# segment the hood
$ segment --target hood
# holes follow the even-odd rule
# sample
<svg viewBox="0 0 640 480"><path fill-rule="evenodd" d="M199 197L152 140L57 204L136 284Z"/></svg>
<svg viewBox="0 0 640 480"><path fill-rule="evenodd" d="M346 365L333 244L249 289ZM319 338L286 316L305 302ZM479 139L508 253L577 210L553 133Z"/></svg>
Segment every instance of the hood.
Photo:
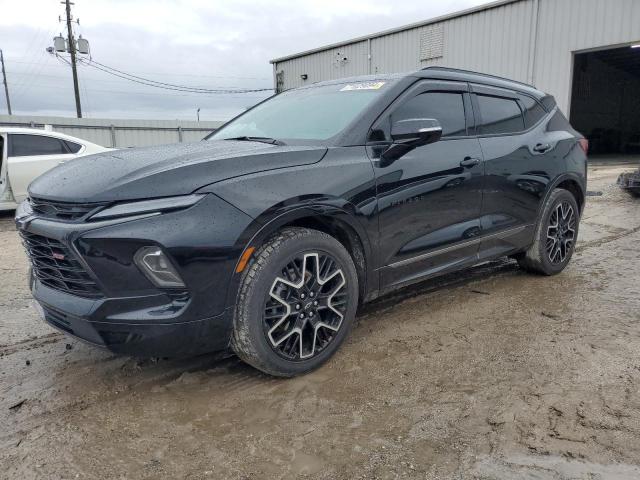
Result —
<svg viewBox="0 0 640 480"><path fill-rule="evenodd" d="M33 181L29 187L29 196L56 201L80 203L108 202L189 194L207 185L231 178L269 170L310 164L320 161L326 152L325 147L289 146L280 146L254 142L222 140L195 142L126 150L111 151L83 157L61 164Z"/></svg>

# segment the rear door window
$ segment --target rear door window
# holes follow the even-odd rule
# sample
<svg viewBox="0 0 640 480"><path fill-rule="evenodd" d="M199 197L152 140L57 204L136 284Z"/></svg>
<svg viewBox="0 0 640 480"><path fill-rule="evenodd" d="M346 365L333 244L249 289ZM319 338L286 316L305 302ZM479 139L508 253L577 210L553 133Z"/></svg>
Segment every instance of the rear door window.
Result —
<svg viewBox="0 0 640 480"><path fill-rule="evenodd" d="M443 137L465 136L467 132L463 94L456 92L425 92L410 99L393 112L391 119L392 123L402 120L421 118L432 118L438 120L442 127L443 131Z"/></svg>
<svg viewBox="0 0 640 480"><path fill-rule="evenodd" d="M480 134L510 134L520 132L525 130L524 118L520 107L515 99L482 95L477 95L478 102L482 119L482 123L480 129Z"/></svg>
<svg viewBox="0 0 640 480"><path fill-rule="evenodd" d="M9 137L9 157L48 155L53 155L68 154L69 152L63 142L56 138L39 135L19 134L11 134Z"/></svg>

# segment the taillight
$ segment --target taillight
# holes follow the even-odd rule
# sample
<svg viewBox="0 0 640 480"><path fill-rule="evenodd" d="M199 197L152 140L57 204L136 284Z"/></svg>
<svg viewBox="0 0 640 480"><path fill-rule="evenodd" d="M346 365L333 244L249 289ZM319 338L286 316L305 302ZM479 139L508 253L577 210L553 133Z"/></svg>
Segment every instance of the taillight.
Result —
<svg viewBox="0 0 640 480"><path fill-rule="evenodd" d="M580 146L586 155L588 155L589 149L589 142L586 138L582 138L578 140Z"/></svg>

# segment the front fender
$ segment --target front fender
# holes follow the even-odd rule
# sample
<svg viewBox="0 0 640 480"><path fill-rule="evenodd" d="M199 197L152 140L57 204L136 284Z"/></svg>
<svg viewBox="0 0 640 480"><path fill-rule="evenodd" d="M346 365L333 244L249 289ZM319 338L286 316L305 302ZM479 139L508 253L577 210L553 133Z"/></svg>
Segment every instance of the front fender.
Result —
<svg viewBox="0 0 640 480"><path fill-rule="evenodd" d="M252 222L238 240L237 250L242 252L251 247L257 248L268 240L273 234L289 225L304 224L307 219L323 225L339 225L345 230L350 230L357 238L362 246L365 263L362 293L363 298L378 290L378 279L376 269L371 265L374 258L372 242L369 233L359 220L354 216L350 209L342 208L329 204L316 203L308 205L294 207L289 210L275 214L271 211L267 211ZM238 257L228 292L227 306L235 305L237 291L239 287L242 276L237 270L241 255Z"/></svg>
<svg viewBox="0 0 640 480"><path fill-rule="evenodd" d="M315 219L327 219L334 222L341 222L352 230L359 238L369 265L367 272L376 270L376 257L371 253L376 251L378 230L375 172L363 146L330 148L322 160L314 164L264 171L230 179L205 187L199 191L213 193L245 213L254 220L239 240L242 251L248 246L257 246L276 230L304 218ZM370 280L375 285L375 277Z"/></svg>
<svg viewBox="0 0 640 480"><path fill-rule="evenodd" d="M260 226L255 233L247 245L260 245L271 235L282 228L287 225L295 224L296 222L306 218L318 219L320 221L327 221L336 220L354 230L362 244L365 254L368 258L372 258L372 247L368 232L353 213L353 206L350 208L339 207L335 205L318 203L316 204L295 207L285 212L275 215L265 212L265 215L255 220Z"/></svg>

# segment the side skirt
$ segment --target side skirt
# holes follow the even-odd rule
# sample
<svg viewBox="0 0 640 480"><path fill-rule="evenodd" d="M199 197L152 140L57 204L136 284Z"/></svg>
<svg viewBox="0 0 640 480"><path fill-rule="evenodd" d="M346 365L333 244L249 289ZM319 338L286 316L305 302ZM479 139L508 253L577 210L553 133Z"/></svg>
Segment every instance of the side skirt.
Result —
<svg viewBox="0 0 640 480"><path fill-rule="evenodd" d="M532 233L535 229L535 225L524 225L476 238L443 248L431 251L415 257L391 264L380 269L381 282L383 286L379 294L382 295L403 287L432 278L467 268L512 254L526 247L532 237ZM398 275L398 271L405 268L410 269L411 273L407 275ZM424 269L420 268L419 263L424 263Z"/></svg>

